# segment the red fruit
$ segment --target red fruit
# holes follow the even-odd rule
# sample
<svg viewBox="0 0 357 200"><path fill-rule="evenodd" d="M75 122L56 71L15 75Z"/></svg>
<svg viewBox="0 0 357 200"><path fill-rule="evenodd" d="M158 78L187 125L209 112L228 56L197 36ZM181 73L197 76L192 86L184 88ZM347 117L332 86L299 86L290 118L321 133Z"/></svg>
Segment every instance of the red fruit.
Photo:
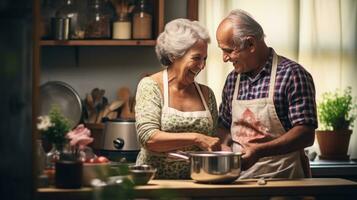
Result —
<svg viewBox="0 0 357 200"><path fill-rule="evenodd" d="M97 159L98 163L106 163L110 161L105 157L103 156L99 156Z"/></svg>

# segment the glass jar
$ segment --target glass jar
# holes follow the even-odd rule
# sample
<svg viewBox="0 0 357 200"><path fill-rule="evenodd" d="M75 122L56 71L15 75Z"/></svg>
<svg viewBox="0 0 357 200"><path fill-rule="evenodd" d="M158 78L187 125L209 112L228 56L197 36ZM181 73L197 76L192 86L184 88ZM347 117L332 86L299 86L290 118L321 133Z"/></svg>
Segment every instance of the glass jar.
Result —
<svg viewBox="0 0 357 200"><path fill-rule="evenodd" d="M110 30L111 18L111 13L105 5L103 0L90 0L89 5L86 16L87 16L87 19L85 31L85 38L92 39L106 39L110 38L111 28Z"/></svg>
<svg viewBox="0 0 357 200"><path fill-rule="evenodd" d="M149 10L149 7L144 0L140 0L137 8L135 13L133 15L133 39L151 39L152 37L152 16Z"/></svg>
<svg viewBox="0 0 357 200"><path fill-rule="evenodd" d="M59 150L57 145L53 144L51 149L46 155L46 161L45 165L44 174L47 175L49 182L50 185L54 185L55 181L54 179L55 177L55 165L56 161L60 159L60 150Z"/></svg>
<svg viewBox="0 0 357 200"><path fill-rule="evenodd" d="M118 20L113 23L113 39L130 39L131 37L131 22L128 15L126 14L120 14L118 18Z"/></svg>
<svg viewBox="0 0 357 200"><path fill-rule="evenodd" d="M70 20L69 38L72 39L83 39L84 37L83 15L80 14L79 8L75 0L66 0L64 5L57 10L56 15L57 18L69 18Z"/></svg>
<svg viewBox="0 0 357 200"><path fill-rule="evenodd" d="M36 141L36 154L37 170L37 175L41 175L44 171L46 166L46 157L47 157L42 144L42 139L41 141L40 139Z"/></svg>

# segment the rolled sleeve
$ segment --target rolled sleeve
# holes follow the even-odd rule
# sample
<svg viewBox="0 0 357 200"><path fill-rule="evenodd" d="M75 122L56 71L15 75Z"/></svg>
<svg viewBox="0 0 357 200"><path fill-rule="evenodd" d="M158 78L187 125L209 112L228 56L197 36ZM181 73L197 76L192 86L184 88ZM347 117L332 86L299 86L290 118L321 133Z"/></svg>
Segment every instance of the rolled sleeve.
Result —
<svg viewBox="0 0 357 200"><path fill-rule="evenodd" d="M139 83L137 88L136 99L135 111L136 123L136 128L138 139L140 143L143 147L146 147L147 142L154 133L158 130L160 130L161 124L161 108L162 110L161 101L161 95L160 90L156 82L149 77L147 77L142 79Z"/></svg>
<svg viewBox="0 0 357 200"><path fill-rule="evenodd" d="M289 104L288 113L289 119L292 125L292 126L301 125L307 125L312 127L317 128L318 124L317 119L316 105L315 96L315 88L313 80L311 75L305 70L301 67L294 68L291 74L289 82L287 89L287 94Z"/></svg>

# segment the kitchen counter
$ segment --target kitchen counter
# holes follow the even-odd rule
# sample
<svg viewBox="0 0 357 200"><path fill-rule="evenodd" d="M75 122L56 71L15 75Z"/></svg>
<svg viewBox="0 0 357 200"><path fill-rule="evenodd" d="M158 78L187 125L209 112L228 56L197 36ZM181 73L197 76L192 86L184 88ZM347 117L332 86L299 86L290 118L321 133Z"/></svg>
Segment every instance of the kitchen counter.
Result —
<svg viewBox="0 0 357 200"><path fill-rule="evenodd" d="M336 199L357 197L357 183L349 180L337 178L313 178L309 179L283 180L282 179L268 180L267 181L266 185L258 185L256 180L251 180L237 181L231 184L200 184L196 183L191 180L151 180L148 185L135 187L134 194L136 198L157 198L158 192L163 192L166 194L171 194L177 197L184 197L194 199L201 199L244 198L255 199L264 198L272 196L313 196L324 199ZM42 188L38 189L38 198L47 200L54 199L63 199L67 200L74 199L90 199L92 195L93 191L91 188L84 188L76 190L64 190L53 188Z"/></svg>

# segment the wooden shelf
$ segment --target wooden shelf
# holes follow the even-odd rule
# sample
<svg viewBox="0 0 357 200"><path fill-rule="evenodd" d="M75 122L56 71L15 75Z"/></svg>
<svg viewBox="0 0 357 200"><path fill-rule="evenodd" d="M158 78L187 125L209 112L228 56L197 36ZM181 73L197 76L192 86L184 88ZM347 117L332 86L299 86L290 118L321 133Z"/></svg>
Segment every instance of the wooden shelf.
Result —
<svg viewBox="0 0 357 200"><path fill-rule="evenodd" d="M155 40L62 40L41 40L40 43L41 46L155 46L156 42Z"/></svg>

